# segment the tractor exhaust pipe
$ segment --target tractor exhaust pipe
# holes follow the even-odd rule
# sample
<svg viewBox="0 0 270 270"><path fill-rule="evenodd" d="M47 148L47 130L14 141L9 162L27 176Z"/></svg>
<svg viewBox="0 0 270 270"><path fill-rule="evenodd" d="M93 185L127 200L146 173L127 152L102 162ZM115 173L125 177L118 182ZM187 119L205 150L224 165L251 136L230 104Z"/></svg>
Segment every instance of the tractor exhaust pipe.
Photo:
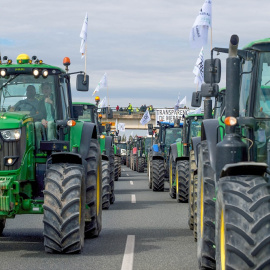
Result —
<svg viewBox="0 0 270 270"><path fill-rule="evenodd" d="M239 112L240 80L240 60L237 56L239 37L236 35L232 35L230 40L229 49L229 55L226 61L226 98L225 96L226 111L225 115L226 117L230 116L235 118L239 116ZM235 129L235 127L231 127L227 126L226 129L226 133L234 133Z"/></svg>

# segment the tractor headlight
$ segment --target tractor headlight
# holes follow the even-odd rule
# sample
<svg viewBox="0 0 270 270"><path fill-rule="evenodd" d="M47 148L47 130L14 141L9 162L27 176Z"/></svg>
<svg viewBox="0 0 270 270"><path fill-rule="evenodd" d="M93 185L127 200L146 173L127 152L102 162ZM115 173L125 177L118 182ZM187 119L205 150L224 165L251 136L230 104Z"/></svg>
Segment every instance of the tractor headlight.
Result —
<svg viewBox="0 0 270 270"><path fill-rule="evenodd" d="M6 141L19 140L21 136L21 130L19 129L15 129L13 130L4 130L0 132L3 139Z"/></svg>

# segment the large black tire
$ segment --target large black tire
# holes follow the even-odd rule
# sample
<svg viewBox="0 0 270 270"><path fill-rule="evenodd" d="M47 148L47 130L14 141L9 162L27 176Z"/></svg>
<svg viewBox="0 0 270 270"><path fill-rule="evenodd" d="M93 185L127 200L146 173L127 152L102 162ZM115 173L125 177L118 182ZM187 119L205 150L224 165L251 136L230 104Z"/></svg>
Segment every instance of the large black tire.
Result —
<svg viewBox="0 0 270 270"><path fill-rule="evenodd" d="M174 161L172 153L170 153L169 164L169 194L172 199L175 199L176 197L176 191L175 176L176 166L176 162Z"/></svg>
<svg viewBox="0 0 270 270"><path fill-rule="evenodd" d="M197 166L196 166L194 150L192 150L190 151L189 172L189 184L188 191L189 189L188 202L189 205L188 210L188 223L190 230L194 230L194 181L195 171L197 170Z"/></svg>
<svg viewBox="0 0 270 270"><path fill-rule="evenodd" d="M220 179L218 183L218 187L216 207L216 257L217 269L270 269L270 199L270 191L269 184L262 176L229 176Z"/></svg>
<svg viewBox="0 0 270 270"><path fill-rule="evenodd" d="M144 168L145 158L143 157L138 157L138 170L137 171L141 173L145 172L144 171Z"/></svg>
<svg viewBox="0 0 270 270"><path fill-rule="evenodd" d="M121 176L121 157L118 157L118 174L120 178Z"/></svg>
<svg viewBox="0 0 270 270"><path fill-rule="evenodd" d="M113 204L115 200L114 187L115 175L114 158L114 148L112 147L111 146L109 158L110 164L110 183L111 189L110 204Z"/></svg>
<svg viewBox="0 0 270 270"><path fill-rule="evenodd" d="M162 159L157 159L152 161L152 169L153 167L152 173L153 171L152 178L152 185L153 191L164 191L164 183L165 175L164 160Z"/></svg>
<svg viewBox="0 0 270 270"><path fill-rule="evenodd" d="M152 152L150 152L148 158L148 169L149 173L148 176L148 185L149 189L152 189L152 185L153 181L152 177L153 173L153 161L152 156L153 158Z"/></svg>
<svg viewBox="0 0 270 270"><path fill-rule="evenodd" d="M117 181L118 181L119 175L118 166L119 168L118 162L118 158L116 155L114 158L114 176L115 176L114 180Z"/></svg>
<svg viewBox="0 0 270 270"><path fill-rule="evenodd" d="M84 243L85 213L85 209L86 195L84 170L83 166L76 164L53 164L48 166L45 179L44 202L44 216L43 220L44 226L44 241L45 251L51 253L78 253L82 250Z"/></svg>
<svg viewBox="0 0 270 270"><path fill-rule="evenodd" d="M176 175L177 173L176 182L176 196L177 202L182 203L187 203L188 201L188 194L189 168L189 161L187 160L178 160L176 164Z"/></svg>
<svg viewBox="0 0 270 270"><path fill-rule="evenodd" d="M201 269L215 269L215 200L214 202L215 195L215 191L214 172L210 165L210 161L208 148L207 141L202 141L199 150L198 177L198 189L197 193L198 197L197 212L198 210L197 219L197 255L199 267Z"/></svg>
<svg viewBox="0 0 270 270"><path fill-rule="evenodd" d="M1 218L0 221L0 236L1 236L5 227L6 222L6 218Z"/></svg>
<svg viewBox="0 0 270 270"><path fill-rule="evenodd" d="M110 164L108 160L103 160L102 163L102 209L109 209L110 205L111 188L110 183Z"/></svg>
<svg viewBox="0 0 270 270"><path fill-rule="evenodd" d="M86 212L85 229L85 237L88 238L97 237L102 229L102 169L100 149L97 139L91 139L89 151L86 159L87 165L86 191L86 200L87 208Z"/></svg>

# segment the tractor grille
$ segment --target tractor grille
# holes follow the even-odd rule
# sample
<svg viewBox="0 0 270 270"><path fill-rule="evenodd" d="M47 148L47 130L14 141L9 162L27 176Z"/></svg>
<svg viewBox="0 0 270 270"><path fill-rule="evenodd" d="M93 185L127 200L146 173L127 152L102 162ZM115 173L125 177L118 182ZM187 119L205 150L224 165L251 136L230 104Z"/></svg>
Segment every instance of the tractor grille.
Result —
<svg viewBox="0 0 270 270"><path fill-rule="evenodd" d="M22 158L25 152L26 140L25 131L25 127L23 127L22 130L21 137L19 141L13 141L7 142L9 141L4 141L0 135L0 171L15 170L19 168L20 167ZM15 163L11 166L5 166L4 163L4 158L8 156L17 156L19 157Z"/></svg>

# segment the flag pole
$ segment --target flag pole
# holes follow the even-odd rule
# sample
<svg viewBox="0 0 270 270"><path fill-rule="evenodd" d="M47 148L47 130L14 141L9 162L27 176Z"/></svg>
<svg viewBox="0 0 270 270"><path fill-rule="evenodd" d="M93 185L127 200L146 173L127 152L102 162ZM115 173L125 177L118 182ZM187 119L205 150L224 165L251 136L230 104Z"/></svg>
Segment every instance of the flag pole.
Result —
<svg viewBox="0 0 270 270"><path fill-rule="evenodd" d="M109 100L108 89L108 85L107 87L107 93L108 103L108 107L109 105Z"/></svg>
<svg viewBox="0 0 270 270"><path fill-rule="evenodd" d="M85 68L84 77L84 81L86 81L86 63L87 49L87 42L85 45Z"/></svg>
<svg viewBox="0 0 270 270"><path fill-rule="evenodd" d="M211 31L211 51L212 49L212 27L210 27Z"/></svg>

